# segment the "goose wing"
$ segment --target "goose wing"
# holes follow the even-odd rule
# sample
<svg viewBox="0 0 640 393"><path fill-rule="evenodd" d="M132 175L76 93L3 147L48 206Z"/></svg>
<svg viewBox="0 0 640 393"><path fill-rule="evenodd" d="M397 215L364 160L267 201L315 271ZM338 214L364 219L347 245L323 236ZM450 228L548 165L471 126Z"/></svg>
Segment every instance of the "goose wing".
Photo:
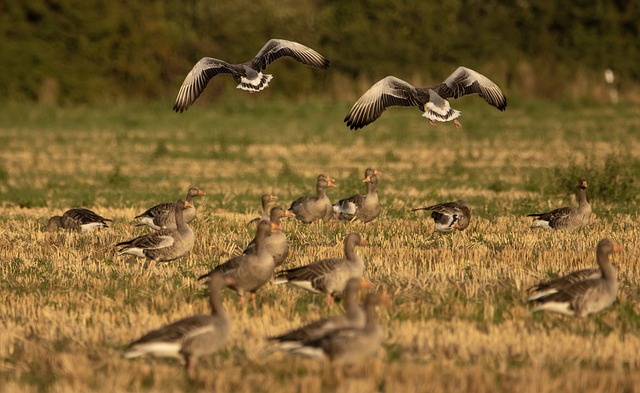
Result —
<svg viewBox="0 0 640 393"><path fill-rule="evenodd" d="M174 105L173 110L177 112L182 112L187 110L191 106L204 90L211 79L217 75L223 73L236 75L238 73L233 65L224 61L208 57L204 57L196 63L183 82L180 88Z"/></svg>
<svg viewBox="0 0 640 393"><path fill-rule="evenodd" d="M387 76L372 86L368 91L363 94L353 106L345 118L344 121L350 129L355 130L363 127L378 119L387 108L393 106L415 106L422 107L427 100L419 95L418 90L410 84L394 76Z"/></svg>
<svg viewBox="0 0 640 393"><path fill-rule="evenodd" d="M489 104L502 111L506 109L507 103L507 99L499 87L492 81L483 75L471 69L460 66L439 86L434 89L443 99L452 98L456 99L469 94L479 94Z"/></svg>
<svg viewBox="0 0 640 393"><path fill-rule="evenodd" d="M269 64L282 57L290 57L300 63L310 67L325 69L329 67L330 61L316 51L306 46L296 42L279 39L271 39L263 46L256 56L251 62L251 67L257 70L264 70Z"/></svg>

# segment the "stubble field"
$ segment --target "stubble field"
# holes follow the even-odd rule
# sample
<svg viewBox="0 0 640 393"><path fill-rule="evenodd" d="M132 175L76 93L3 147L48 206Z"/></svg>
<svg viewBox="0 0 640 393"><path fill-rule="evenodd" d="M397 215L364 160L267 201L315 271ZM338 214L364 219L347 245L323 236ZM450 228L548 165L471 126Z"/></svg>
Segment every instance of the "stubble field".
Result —
<svg viewBox="0 0 640 393"><path fill-rule="evenodd" d="M313 392L513 392L579 391L584 392L634 392L640 384L640 305L638 183L640 167L640 110L632 106L603 106L511 101L503 114L472 97L458 102L463 128L457 131L451 123L431 127L416 109L391 109L375 124L353 133L341 123L350 103L261 101L250 99L195 106L182 116L172 113L168 104L59 109L10 105L0 108L0 386L2 392L155 391ZM378 185L384 213L373 223L305 225L289 219L282 225L293 246L284 266L299 266L320 258L341 255L345 233L359 231L370 244L356 250L367 261L366 276L393 297L393 305L377 312L386 337L376 357L351 368L343 381L335 380L329 363L275 353L264 355L269 346L264 338L322 316L342 312L341 303L329 308L322 297L270 283L258 292L258 310L245 310L234 293L222 292L235 328L224 350L199 362L196 380L189 380L177 361L146 358L127 361L121 355L126 344L147 331L183 317L207 311L206 290L194 278L241 251L254 235L246 222L259 214L259 195L270 191L286 206L298 196L312 194L319 172L335 178L338 188L328 191L332 202L364 190L361 173L368 165L383 171ZM618 240L626 251L613 257L621 284L618 300L607 312L580 320L549 314L529 314L525 302L527 286L565 272L595 265L595 245L603 236ZM133 226L133 217L154 204L182 198L190 184L204 189L208 196L196 200L198 219L192 223L197 243L188 257L144 271L140 260L116 255L113 244L145 232ZM531 231L526 214L576 204L575 187L582 176L590 182L587 192L596 216L589 228L568 232ZM469 229L448 235L435 234L427 212L411 212L409 208L464 198L475 208ZM79 205L115 220L110 230L89 234L44 231L47 218Z"/></svg>

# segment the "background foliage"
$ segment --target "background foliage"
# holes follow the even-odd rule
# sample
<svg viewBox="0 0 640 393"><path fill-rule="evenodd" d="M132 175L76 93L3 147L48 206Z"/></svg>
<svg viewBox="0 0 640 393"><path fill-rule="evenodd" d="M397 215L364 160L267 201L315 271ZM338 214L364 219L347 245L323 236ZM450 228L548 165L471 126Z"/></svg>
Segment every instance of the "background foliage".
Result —
<svg viewBox="0 0 640 393"><path fill-rule="evenodd" d="M552 98L603 98L602 71L611 67L620 81L635 83L640 79L640 30L640 2L606 0L561 2L549 1L452 0L445 2L430 0L382 1L284 0L216 2L201 0L174 1L74 0L33 0L26 2L0 0L0 100L12 99L68 104L105 102L111 100L168 98L173 96L191 66L202 56L211 56L234 62L249 60L270 37L295 39L317 49L332 60L330 72L311 71L292 62L275 63L270 71L277 75L277 87L258 99L274 94L303 97L312 89L329 97L349 97L361 92L365 85L391 73L416 83L430 84L440 80L461 63L490 75L510 92ZM213 90L234 89L233 82L215 81ZM628 98L637 99L638 92L626 86L621 93ZM203 99L214 99L217 93L208 93Z"/></svg>

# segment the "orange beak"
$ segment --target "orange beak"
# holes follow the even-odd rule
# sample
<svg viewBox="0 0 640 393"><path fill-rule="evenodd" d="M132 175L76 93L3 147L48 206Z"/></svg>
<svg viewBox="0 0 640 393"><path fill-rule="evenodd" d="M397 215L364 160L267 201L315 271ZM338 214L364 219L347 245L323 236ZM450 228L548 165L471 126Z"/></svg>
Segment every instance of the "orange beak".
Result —
<svg viewBox="0 0 640 393"><path fill-rule="evenodd" d="M286 210L285 213L285 217L295 218L296 216L292 211L288 210Z"/></svg>
<svg viewBox="0 0 640 393"><path fill-rule="evenodd" d="M198 190L198 195L201 196L206 196L206 192L202 190Z"/></svg>
<svg viewBox="0 0 640 393"><path fill-rule="evenodd" d="M361 278L360 281L360 288L363 289L369 289L372 287L372 283L369 281L363 278Z"/></svg>
<svg viewBox="0 0 640 393"><path fill-rule="evenodd" d="M623 252L624 250L619 243L615 242L614 241L613 250L615 252Z"/></svg>
<svg viewBox="0 0 640 393"><path fill-rule="evenodd" d="M194 206L190 203L191 202L186 201L184 201L184 208L189 208Z"/></svg>
<svg viewBox="0 0 640 393"><path fill-rule="evenodd" d="M270 195L269 198L270 201L277 201L278 199L278 197L274 195Z"/></svg>
<svg viewBox="0 0 640 393"><path fill-rule="evenodd" d="M328 187L335 188L336 188L336 186L333 179L329 178L328 181Z"/></svg>
<svg viewBox="0 0 640 393"><path fill-rule="evenodd" d="M367 245L368 243L364 238L360 238L360 241L358 245L361 246Z"/></svg>
<svg viewBox="0 0 640 393"><path fill-rule="evenodd" d="M364 180L363 178L363 182L368 183L372 182L371 181L371 177L369 176L367 176Z"/></svg>
<svg viewBox="0 0 640 393"><path fill-rule="evenodd" d="M377 175L382 175L382 172L378 170L374 170L374 174Z"/></svg>

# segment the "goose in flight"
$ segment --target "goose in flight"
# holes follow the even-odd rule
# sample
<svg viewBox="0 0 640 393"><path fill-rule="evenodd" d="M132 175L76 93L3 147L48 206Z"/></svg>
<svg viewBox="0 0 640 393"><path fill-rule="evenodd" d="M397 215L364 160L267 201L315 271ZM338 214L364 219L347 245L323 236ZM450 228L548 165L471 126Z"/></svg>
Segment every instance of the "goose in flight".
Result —
<svg viewBox="0 0 640 393"><path fill-rule="evenodd" d="M267 87L272 78L271 74L264 74L260 71L265 70L267 66L279 58L287 56L307 66L322 69L327 69L330 63L328 59L309 47L296 42L279 39L270 39L262 48L254 58L244 63L234 64L210 57L204 57L197 62L186 77L178 93L173 109L176 113L186 111L195 101L205 89L209 81L218 74L230 74L238 84L237 88L251 92L258 92Z"/></svg>
<svg viewBox="0 0 640 393"><path fill-rule="evenodd" d="M393 76L387 76L372 86L354 105L344 120L350 129L355 130L362 128L378 119L387 108L393 106L415 106L423 112L422 116L427 118L433 126L436 121L444 122L452 120L458 129L461 125L457 119L460 115L460 111L451 108L448 98L456 99L466 95L477 94L484 98L487 103L502 111L506 110L507 102L506 97L498 86L484 75L465 67L460 66L440 85L424 88L415 87L409 83Z"/></svg>

